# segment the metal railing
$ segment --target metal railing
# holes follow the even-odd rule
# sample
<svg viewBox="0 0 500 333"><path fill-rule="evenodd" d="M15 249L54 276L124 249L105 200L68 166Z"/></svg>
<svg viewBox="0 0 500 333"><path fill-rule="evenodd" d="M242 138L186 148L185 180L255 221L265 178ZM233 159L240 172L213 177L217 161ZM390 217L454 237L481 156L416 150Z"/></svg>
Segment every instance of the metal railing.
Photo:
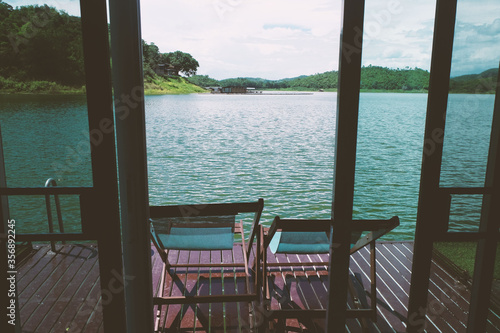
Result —
<svg viewBox="0 0 500 333"><path fill-rule="evenodd" d="M52 208L51 204L50 195L46 193L45 197L47 214L48 221L49 233L54 233L53 220ZM63 222L60 202L58 194L53 194L54 198L59 229L59 233L64 233L64 227ZM48 178L45 184L45 187L56 187L57 185L56 181L52 178ZM52 251L56 251L55 245L55 241L51 241L51 247ZM65 245L65 240L61 242Z"/></svg>

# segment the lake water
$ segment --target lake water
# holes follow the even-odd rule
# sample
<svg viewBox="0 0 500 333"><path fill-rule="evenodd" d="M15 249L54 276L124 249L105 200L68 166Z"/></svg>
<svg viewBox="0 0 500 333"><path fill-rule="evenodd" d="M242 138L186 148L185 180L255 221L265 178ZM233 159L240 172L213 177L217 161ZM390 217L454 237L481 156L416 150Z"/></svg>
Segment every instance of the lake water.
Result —
<svg viewBox="0 0 500 333"><path fill-rule="evenodd" d="M315 93L311 95L213 95L209 94L146 96L147 135L150 203L154 205L169 204L223 202L265 199L263 222L268 225L276 215L287 218L329 218L331 209L335 132L336 93ZM387 239L412 239L416 218L427 94L361 93L354 209L354 218L387 218L398 214L402 224ZM43 186L47 178L54 177L61 186L92 186L85 97L79 96L0 96L0 117L9 186ZM481 186L484 181L494 95L450 95L441 184L445 186ZM46 231L45 203L43 197L11 199L11 216L15 218L20 232ZM469 230L477 227L481 196L462 196L453 200L451 222L453 230ZM69 230L78 230L77 200L65 196L63 214Z"/></svg>

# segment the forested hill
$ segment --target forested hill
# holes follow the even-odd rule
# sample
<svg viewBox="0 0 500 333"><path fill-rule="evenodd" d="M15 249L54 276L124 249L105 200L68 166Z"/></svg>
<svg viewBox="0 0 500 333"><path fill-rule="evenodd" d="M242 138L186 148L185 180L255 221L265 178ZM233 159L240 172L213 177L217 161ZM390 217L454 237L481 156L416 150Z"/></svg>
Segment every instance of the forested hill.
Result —
<svg viewBox="0 0 500 333"><path fill-rule="evenodd" d="M457 93L495 93L497 82L498 73L498 68L494 68L485 71L479 74L466 75L455 77L450 80L450 91Z"/></svg>
<svg viewBox="0 0 500 333"><path fill-rule="evenodd" d="M236 78L226 79L218 81L207 76L199 75L194 76L188 79L199 86L241 86L254 87L257 89L274 89L305 90L336 89L338 82L338 73L334 71L288 79L274 80L267 80L259 78ZM429 77L430 75L428 71L417 68L411 69L392 69L376 66L370 66L361 68L361 81L360 86L362 90L366 90L424 92L428 90ZM450 83L450 92L455 93L494 93L496 85L496 78L498 74L498 69L490 69L480 74L468 75L451 78Z"/></svg>
<svg viewBox="0 0 500 333"><path fill-rule="evenodd" d="M84 91L85 78L81 30L81 18L73 16L46 5L40 6L34 5L14 7L0 0L0 92L43 93L75 92L79 93ZM143 40L143 52L145 80L145 88L148 93L181 93L202 92L206 91L188 82L185 78L178 76L157 75L155 71L156 65L168 63L172 65L177 73L183 73L188 76L195 73L199 65L197 61L188 54L178 51L167 53L160 53L158 48L152 43L147 45Z"/></svg>
<svg viewBox="0 0 500 333"><path fill-rule="evenodd" d="M0 76L17 82L26 81L41 80L54 82L64 85L81 87L84 83L84 73L80 18L72 16L48 6L22 6L15 9L0 0Z"/></svg>

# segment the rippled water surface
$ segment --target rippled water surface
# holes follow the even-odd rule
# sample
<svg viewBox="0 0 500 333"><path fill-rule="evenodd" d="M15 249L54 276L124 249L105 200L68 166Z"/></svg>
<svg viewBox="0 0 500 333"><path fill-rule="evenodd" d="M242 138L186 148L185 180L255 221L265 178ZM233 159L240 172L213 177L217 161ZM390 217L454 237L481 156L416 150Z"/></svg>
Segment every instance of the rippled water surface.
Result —
<svg viewBox="0 0 500 333"><path fill-rule="evenodd" d="M316 93L312 95L197 95L147 96L146 103L147 138L150 200L152 205L167 204L225 202L265 199L263 222L268 225L275 215L291 218L329 218L331 210L335 132L336 93ZM412 239L416 218L427 94L383 94L361 93L354 209L354 218L387 218L398 214L402 225L390 235L389 239ZM55 177L60 185L92 185L89 156L85 99L81 97L22 96L16 97L0 96L0 118L5 151L8 186L42 186L48 177ZM450 95L441 184L445 186L481 186L484 178L494 96L464 95ZM11 211L22 228L31 231L44 231L46 218L43 198L16 198L11 203ZM452 205L452 227L458 230L473 228L478 217L480 197L460 197ZM64 214L67 221L78 220L73 199L67 197Z"/></svg>

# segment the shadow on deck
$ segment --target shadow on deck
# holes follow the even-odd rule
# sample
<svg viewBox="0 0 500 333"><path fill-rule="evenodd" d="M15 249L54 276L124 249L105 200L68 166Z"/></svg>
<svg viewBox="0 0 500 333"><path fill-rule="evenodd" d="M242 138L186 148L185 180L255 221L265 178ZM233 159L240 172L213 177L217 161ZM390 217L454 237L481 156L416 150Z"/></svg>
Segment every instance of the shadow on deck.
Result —
<svg viewBox="0 0 500 333"><path fill-rule="evenodd" d="M50 245L34 245L36 251L18 266L18 290L20 314L23 332L103 332L97 249L94 245L61 245L56 253L50 252ZM378 315L377 322L369 325L369 332L404 332L409 294L413 248L413 242L378 242L377 247L377 267ZM247 332L251 320L249 306L246 302L236 303L162 306L154 309L157 332ZM429 292L429 310L427 320L427 332L465 332L469 305L470 291L441 266L433 261ZM290 267L272 268L272 309L294 308L325 309L327 302L327 267ZM243 272L232 268L216 269L202 268L178 269L166 280L165 293L172 294L197 293L203 295L242 292L245 285ZM232 258L231 251L215 251L201 254L195 251L178 251L171 254L176 263L212 262L229 261L239 258ZM350 273L369 291L369 251L364 249L351 256ZM284 331L324 332L324 320L314 319L304 320L289 319L275 324ZM156 250L152 247L153 291L157 293L163 264ZM284 262L319 261L311 255L281 255L276 257L269 255L269 260ZM271 314L258 305L252 311L254 323L260 324ZM499 332L500 317L491 312L488 332ZM361 324L356 320L348 320L348 332L362 332ZM363 294L365 301L369 301L370 294Z"/></svg>

